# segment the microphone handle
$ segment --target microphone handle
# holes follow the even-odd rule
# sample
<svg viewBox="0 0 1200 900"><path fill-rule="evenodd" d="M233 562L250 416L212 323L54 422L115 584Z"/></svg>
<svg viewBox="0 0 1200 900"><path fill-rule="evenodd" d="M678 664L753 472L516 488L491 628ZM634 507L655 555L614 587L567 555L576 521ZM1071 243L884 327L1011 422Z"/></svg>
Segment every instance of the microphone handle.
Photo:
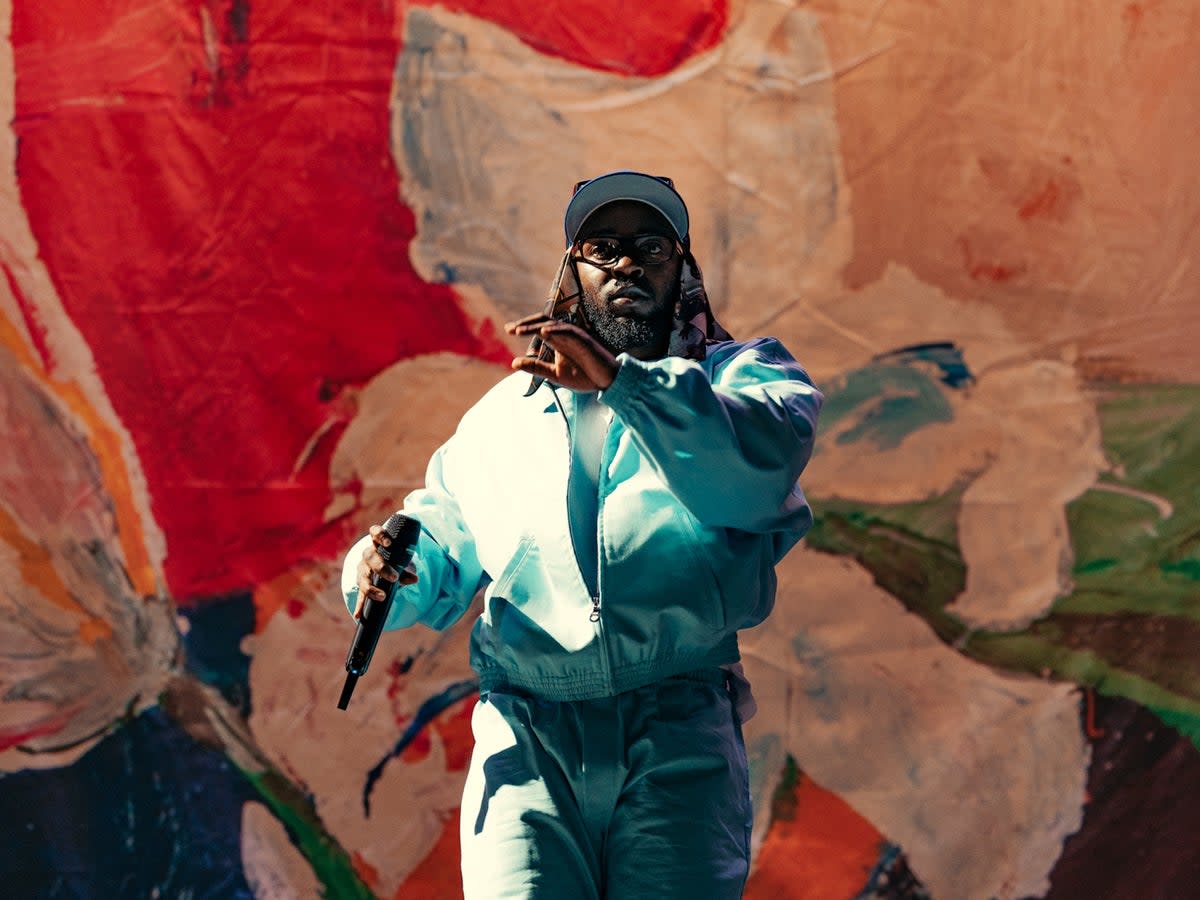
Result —
<svg viewBox="0 0 1200 900"><path fill-rule="evenodd" d="M378 574L372 574L370 583L384 592L383 600L366 599L345 664L347 675L338 708L345 709L359 677L367 671L390 611L398 582L391 581ZM408 566L414 553L420 529L418 520L396 513L389 518L383 527L393 543L388 547L379 547L379 553L385 562L400 573Z"/></svg>
<svg viewBox="0 0 1200 900"><path fill-rule="evenodd" d="M391 607L396 584L378 576L372 576L371 584L384 590L385 596L383 600L366 599L346 661L345 671L359 677L367 671Z"/></svg>

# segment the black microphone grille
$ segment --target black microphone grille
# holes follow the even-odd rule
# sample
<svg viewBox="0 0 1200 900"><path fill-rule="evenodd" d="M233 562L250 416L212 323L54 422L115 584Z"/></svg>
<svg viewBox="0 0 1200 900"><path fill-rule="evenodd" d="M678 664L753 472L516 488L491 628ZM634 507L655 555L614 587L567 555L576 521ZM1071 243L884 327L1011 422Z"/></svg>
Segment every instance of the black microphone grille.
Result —
<svg viewBox="0 0 1200 900"><path fill-rule="evenodd" d="M420 533L420 524L418 520L397 512L392 514L384 524L383 529L393 544L400 546L408 546L416 543Z"/></svg>

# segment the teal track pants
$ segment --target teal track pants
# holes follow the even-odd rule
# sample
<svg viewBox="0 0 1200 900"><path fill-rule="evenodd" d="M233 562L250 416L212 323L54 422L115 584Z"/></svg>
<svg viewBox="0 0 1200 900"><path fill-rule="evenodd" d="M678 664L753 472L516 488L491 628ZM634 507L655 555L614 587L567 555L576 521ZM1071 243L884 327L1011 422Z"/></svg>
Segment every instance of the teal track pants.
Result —
<svg viewBox="0 0 1200 900"><path fill-rule="evenodd" d="M481 697L471 721L476 742L464 791L461 822L463 880L466 900L734 900L740 898L748 874L751 810L745 749L729 686L721 669L667 679L614 697L587 701L553 702L499 689Z"/></svg>

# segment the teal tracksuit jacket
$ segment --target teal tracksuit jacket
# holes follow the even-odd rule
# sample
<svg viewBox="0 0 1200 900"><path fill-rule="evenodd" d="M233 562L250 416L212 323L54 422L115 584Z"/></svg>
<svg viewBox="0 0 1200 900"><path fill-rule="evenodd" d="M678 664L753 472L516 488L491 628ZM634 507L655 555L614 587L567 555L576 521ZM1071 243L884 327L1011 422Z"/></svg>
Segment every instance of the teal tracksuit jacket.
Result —
<svg viewBox="0 0 1200 900"><path fill-rule="evenodd" d="M601 450L594 552L574 547L567 503L575 398L570 390L544 387L524 398L529 376L513 375L501 381L464 416L456 432L429 462L425 486L406 497L403 512L420 520L423 529L413 561L420 580L397 591L387 627L403 627L418 622L441 630L461 617L479 588L486 585L484 609L472 631L470 654L484 692L505 684L554 701L610 696L677 674L738 661L737 630L759 624L772 609L776 586L774 566L805 533L813 519L797 479L810 457L822 394L777 339L711 343L702 361L671 357L647 363L622 354L616 380L598 397L613 413ZM356 605L355 571L368 537L347 554L342 587L350 609ZM580 560L597 571L583 574Z"/></svg>

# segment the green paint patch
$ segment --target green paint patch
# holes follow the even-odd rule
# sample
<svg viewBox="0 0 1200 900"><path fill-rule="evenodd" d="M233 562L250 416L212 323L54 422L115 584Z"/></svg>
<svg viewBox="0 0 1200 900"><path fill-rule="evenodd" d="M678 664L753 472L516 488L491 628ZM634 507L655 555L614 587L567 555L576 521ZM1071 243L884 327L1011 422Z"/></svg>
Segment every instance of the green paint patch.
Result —
<svg viewBox="0 0 1200 900"><path fill-rule="evenodd" d="M1164 723L1178 731L1200 749L1200 713L1193 713L1171 709L1167 709L1150 706L1151 711L1155 713Z"/></svg>
<svg viewBox="0 0 1200 900"><path fill-rule="evenodd" d="M965 586L965 567L955 542L938 540L911 528L913 522L937 522L932 503L892 507L852 508L843 500L814 501L814 525L805 539L809 547L820 551L853 557L871 573L878 585L901 601L910 610L925 619L944 642L952 643L962 635L964 627L960 620L944 611ZM945 506L937 506L942 516L958 504L946 498L938 498ZM947 526L938 531L954 533Z"/></svg>
<svg viewBox="0 0 1200 900"><path fill-rule="evenodd" d="M1100 388L1098 406L1101 422L1103 447L1108 459L1118 466L1120 483L1171 501L1177 515L1191 506L1193 517L1200 514L1200 422L1200 385L1123 385Z"/></svg>
<svg viewBox="0 0 1200 900"><path fill-rule="evenodd" d="M1146 592L1145 576L1138 573L1123 573L1112 571L1076 573L1076 586L1072 593L1055 604L1053 612L1057 614L1090 614L1119 615L1130 613L1131 598L1136 598L1137 612L1141 614L1177 617L1200 620L1200 606L1197 602L1195 585L1181 579L1157 579L1158 583L1153 591Z"/></svg>
<svg viewBox="0 0 1200 900"><path fill-rule="evenodd" d="M1039 629L1042 633L1023 632L1012 634L977 632L964 642L964 649L971 658L998 668L1023 672L1046 679L1063 680L1093 688L1103 694L1130 699L1150 709L1168 724L1180 730L1200 749L1200 735L1192 723L1200 721L1200 700L1173 692L1154 681L1124 670L1090 650L1067 648L1054 626Z"/></svg>
<svg viewBox="0 0 1200 900"><path fill-rule="evenodd" d="M819 498L812 501L816 515L835 514L844 517L858 526L867 526L873 523L885 523L951 548L956 548L958 543L957 521L965 487L964 483L943 494L934 496L922 501L902 504L864 504L835 497Z"/></svg>
<svg viewBox="0 0 1200 900"><path fill-rule="evenodd" d="M243 770L244 775L287 829L295 844L308 861L323 888L323 896L332 900L374 900L375 895L360 879L346 851L326 832L310 802L300 792L298 788L281 775L273 771L257 772Z"/></svg>
<svg viewBox="0 0 1200 900"><path fill-rule="evenodd" d="M792 755L788 754L786 758L783 772L773 795L771 805L771 822L782 821L794 821L797 816L797 803L796 790L802 778L803 774Z"/></svg>
<svg viewBox="0 0 1200 900"><path fill-rule="evenodd" d="M1104 451L1113 470L1096 486L1067 506L1067 517L1075 556L1073 593L1056 604L1055 613L1120 615L1125 613L1173 616L1180 620L1200 620L1200 594L1194 582L1200 581L1200 387L1185 385L1138 385L1100 388L1097 396Z"/></svg>
<svg viewBox="0 0 1200 900"><path fill-rule="evenodd" d="M1102 481L1067 506L1066 514L1074 555L1074 587L1046 617L1017 632L967 632L962 621L945 610L965 586L965 565L958 543L956 523L966 485L919 504L868 505L832 498L814 498L815 524L807 540L813 549L854 558L874 576L875 582L927 622L942 640L974 660L1002 669L1069 681L1139 702L1200 746L1200 483L1200 386L1140 385L1098 389L1097 401L1104 451L1113 469ZM832 398L832 424L841 423L839 441L871 440L881 447L894 446L914 429L942 420L939 404L925 394L916 370L878 366L851 374Z"/></svg>
<svg viewBox="0 0 1200 900"><path fill-rule="evenodd" d="M1102 490L1089 490L1066 506L1066 514L1075 556L1076 572L1092 572L1098 561L1110 562L1105 568L1111 571L1139 572L1144 570L1149 560L1155 557L1155 547L1159 537L1160 518L1152 506L1136 498Z"/></svg>
<svg viewBox="0 0 1200 900"><path fill-rule="evenodd" d="M1160 564L1160 569L1166 574L1176 574L1181 575L1193 581L1200 581L1200 560L1194 559L1186 559L1181 561L1172 563L1165 562Z"/></svg>

